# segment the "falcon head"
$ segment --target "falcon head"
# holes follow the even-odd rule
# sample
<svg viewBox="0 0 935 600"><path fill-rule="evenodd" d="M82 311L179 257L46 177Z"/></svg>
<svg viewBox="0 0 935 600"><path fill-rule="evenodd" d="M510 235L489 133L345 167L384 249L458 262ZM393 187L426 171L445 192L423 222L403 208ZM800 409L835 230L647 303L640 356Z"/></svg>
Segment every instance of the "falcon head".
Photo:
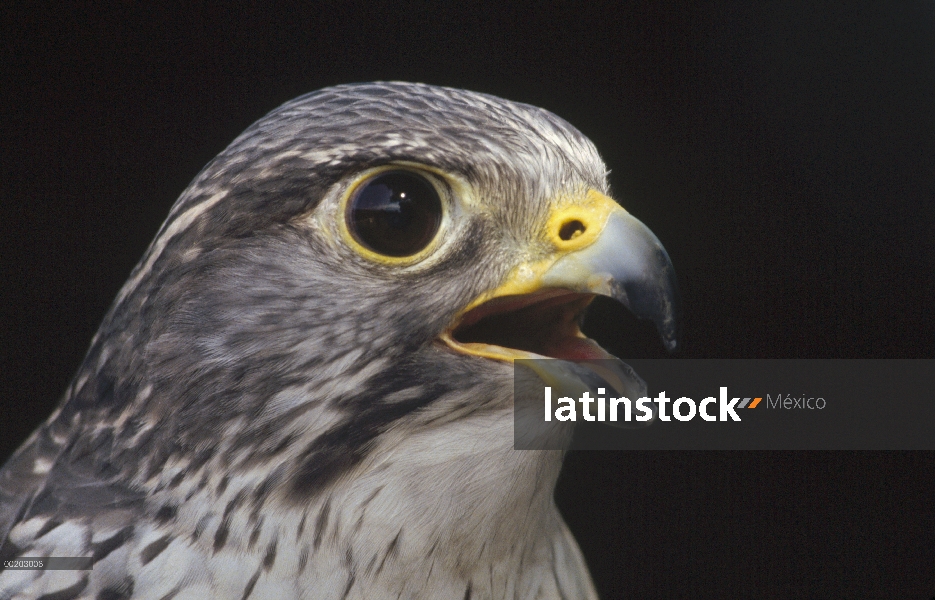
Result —
<svg viewBox="0 0 935 600"><path fill-rule="evenodd" d="M562 528L551 498L561 453L512 451L512 361L517 358L610 358L578 329L585 310L597 293L620 301L639 317L653 319L667 348L675 347L675 286L672 265L655 235L608 197L607 170L592 143L571 125L543 109L468 91L405 83L368 83L327 88L290 101L258 121L206 166L176 202L155 240L120 292L58 411L13 462L32 472L32 489L51 489L56 502L23 512L60 511L64 518L84 513L92 524L129 506L172 531L204 531L188 543L235 549L244 555L274 539L327 547L330 522L336 540L354 537L356 548L384 549L395 534L399 557L435 546L455 552L464 574L471 559L505 552L511 544ZM82 508L68 494L75 472L98 488L117 486L113 503ZM366 501L384 503L357 526L351 515ZM311 523L323 518L316 542Z"/></svg>
<svg viewBox="0 0 935 600"><path fill-rule="evenodd" d="M145 477L158 472L180 451L196 457L223 449L233 464L289 450L282 481L300 497L317 492L367 457L381 435L433 415L451 423L431 426L439 435L509 406L513 358L610 358L597 344L582 335L578 326L594 293L617 298L639 316L654 319L667 347L675 347L674 273L666 253L651 232L608 197L607 171L592 143L568 123L542 109L467 91L404 83L375 83L333 87L290 101L251 126L201 172L179 200L107 316L65 407L97 422L115 423L114 442L136 438L123 452L138 446Z"/></svg>

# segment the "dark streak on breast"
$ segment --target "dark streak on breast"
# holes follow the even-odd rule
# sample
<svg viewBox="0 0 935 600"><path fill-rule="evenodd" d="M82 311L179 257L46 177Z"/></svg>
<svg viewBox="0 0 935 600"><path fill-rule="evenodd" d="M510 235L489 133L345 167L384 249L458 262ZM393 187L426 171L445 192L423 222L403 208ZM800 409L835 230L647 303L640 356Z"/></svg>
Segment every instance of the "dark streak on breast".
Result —
<svg viewBox="0 0 935 600"><path fill-rule="evenodd" d="M330 496L325 502L316 520L315 533L313 544L315 551L319 549L325 529L327 528L331 501Z"/></svg>
<svg viewBox="0 0 935 600"><path fill-rule="evenodd" d="M299 554L298 564L297 575L302 573L307 566L308 560L310 554L310 550L308 545L304 545L301 550Z"/></svg>
<svg viewBox="0 0 935 600"><path fill-rule="evenodd" d="M398 552L398 545L402 532L402 528L388 545L386 550L376 571L376 575L379 575L383 568L387 559L391 556L395 556Z"/></svg>
<svg viewBox="0 0 935 600"><path fill-rule="evenodd" d="M303 513L297 528L296 537L296 542L300 539L304 531L307 515L307 511L303 511Z"/></svg>
<svg viewBox="0 0 935 600"><path fill-rule="evenodd" d="M171 536L166 535L152 542L140 551L140 560L143 565L147 564L153 560L157 556L169 545L172 540Z"/></svg>
<svg viewBox="0 0 935 600"><path fill-rule="evenodd" d="M229 533L230 517L226 517L222 521L215 534L213 548L213 552L216 553L225 545Z"/></svg>
<svg viewBox="0 0 935 600"><path fill-rule="evenodd" d="M164 505L155 513L155 518L158 522L162 523L166 523L170 521L175 519L177 515L177 507L172 505Z"/></svg>
<svg viewBox="0 0 935 600"><path fill-rule="evenodd" d="M356 580L356 575L351 575L348 582L347 586L342 596L342 600L346 600Z"/></svg>
<svg viewBox="0 0 935 600"><path fill-rule="evenodd" d="M262 519L256 523L253 530L250 535L248 542L248 549L252 549L255 545L258 539L261 532L262 524Z"/></svg>
<svg viewBox="0 0 935 600"><path fill-rule="evenodd" d="M197 541L202 533L203 533L211 517L211 514L207 514L202 517L199 520L196 524L192 534L192 540Z"/></svg>
<svg viewBox="0 0 935 600"><path fill-rule="evenodd" d="M273 539L268 546L266 553L263 560L263 566L264 570L269 571L273 565L276 557L277 551L277 540Z"/></svg>
<svg viewBox="0 0 935 600"><path fill-rule="evenodd" d="M93 562L95 563L105 558L112 552L123 545L132 537L134 527L132 525L123 528L117 533L111 537L96 543L91 544Z"/></svg>
<svg viewBox="0 0 935 600"><path fill-rule="evenodd" d="M83 590L87 587L89 580L88 576L86 574L82 579L67 588L54 592L42 595L37 598L37 600L72 600L78 597Z"/></svg>
<svg viewBox="0 0 935 600"><path fill-rule="evenodd" d="M261 569L257 569L257 570L248 582L246 586L243 594L240 600L245 600L249 597L253 590L259 578L261 573Z"/></svg>
<svg viewBox="0 0 935 600"><path fill-rule="evenodd" d="M51 518L39 529L35 535L35 539L39 539L48 533L62 524L62 521L58 520L54 518Z"/></svg>
<svg viewBox="0 0 935 600"><path fill-rule="evenodd" d="M135 584L133 577L126 577L123 581L116 585L106 587L101 590L96 597L96 600L128 600L132 597Z"/></svg>

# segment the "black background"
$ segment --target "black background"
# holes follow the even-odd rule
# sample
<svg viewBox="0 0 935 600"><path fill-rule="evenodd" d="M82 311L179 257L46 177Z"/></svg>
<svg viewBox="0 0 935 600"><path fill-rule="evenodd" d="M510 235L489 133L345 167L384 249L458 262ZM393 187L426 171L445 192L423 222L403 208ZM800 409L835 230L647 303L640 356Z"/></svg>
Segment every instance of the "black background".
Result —
<svg viewBox="0 0 935 600"><path fill-rule="evenodd" d="M652 2L512 7L466 3L393 4L345 2L225 9L104 8L88 3L33 5L9 1L2 11L0 226L2 315L0 457L8 455L51 410L77 367L103 314L176 198L201 167L250 123L286 100L326 85L394 78L467 88L546 107L574 124L594 141L611 169L615 196L662 239L677 269L684 303L682 358L930 358L935 356L935 206L935 9L931 3L864 3L821 9L797 2L675 6ZM931 453L591 453L570 454L557 496L605 598L928 598L935 594L935 455ZM590 333L622 357L656 357L663 353L649 325L634 322L622 308L600 302L589 321Z"/></svg>

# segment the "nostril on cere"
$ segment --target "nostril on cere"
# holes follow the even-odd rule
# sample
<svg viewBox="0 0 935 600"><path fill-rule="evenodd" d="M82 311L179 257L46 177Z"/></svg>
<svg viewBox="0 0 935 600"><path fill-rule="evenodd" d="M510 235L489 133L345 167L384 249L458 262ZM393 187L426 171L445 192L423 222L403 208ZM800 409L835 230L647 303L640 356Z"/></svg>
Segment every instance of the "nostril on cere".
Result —
<svg viewBox="0 0 935 600"><path fill-rule="evenodd" d="M568 241L573 239L584 233L586 229L585 225L579 220L576 219L565 222L561 227L559 231L559 237L564 241Z"/></svg>

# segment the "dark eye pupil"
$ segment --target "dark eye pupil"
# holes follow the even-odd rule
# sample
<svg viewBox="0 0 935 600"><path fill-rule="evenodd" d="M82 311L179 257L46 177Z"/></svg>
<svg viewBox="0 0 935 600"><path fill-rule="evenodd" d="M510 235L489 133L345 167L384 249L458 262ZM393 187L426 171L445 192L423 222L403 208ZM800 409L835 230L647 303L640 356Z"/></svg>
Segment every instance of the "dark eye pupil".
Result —
<svg viewBox="0 0 935 600"><path fill-rule="evenodd" d="M420 175L406 171L392 171L380 174L361 186L348 205L347 216L349 230L358 242L380 254L397 257L410 256L420 251L430 243L439 228L442 210L440 198L434 187Z"/></svg>

